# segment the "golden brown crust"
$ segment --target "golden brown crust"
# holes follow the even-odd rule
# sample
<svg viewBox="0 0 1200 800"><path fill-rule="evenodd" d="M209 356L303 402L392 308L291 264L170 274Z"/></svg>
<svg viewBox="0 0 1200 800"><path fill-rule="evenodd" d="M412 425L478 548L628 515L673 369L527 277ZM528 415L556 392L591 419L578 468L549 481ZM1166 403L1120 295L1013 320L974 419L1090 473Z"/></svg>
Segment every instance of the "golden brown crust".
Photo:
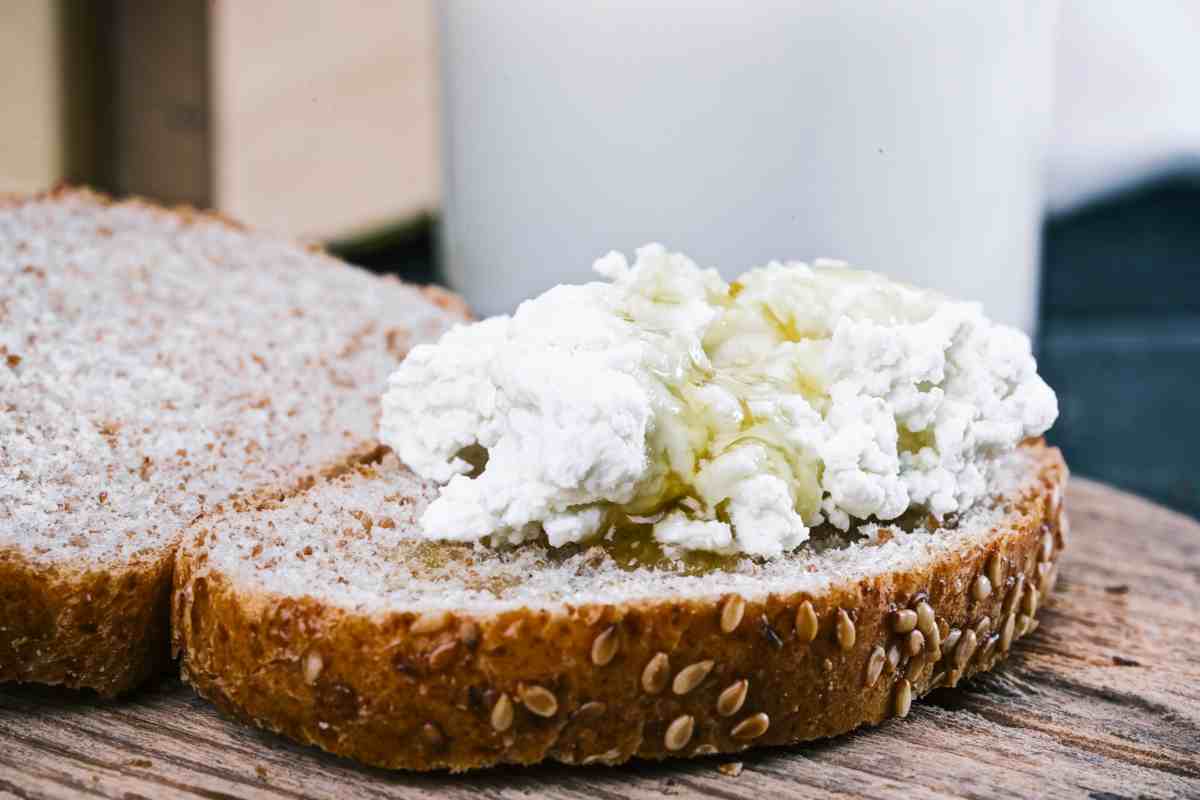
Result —
<svg viewBox="0 0 1200 800"><path fill-rule="evenodd" d="M106 696L116 695L134 687L166 664L171 577L175 548L165 547L131 561L88 569L68 564L38 564L10 551L0 553L0 680L42 683L94 689Z"/></svg>
<svg viewBox="0 0 1200 800"><path fill-rule="evenodd" d="M499 763L532 763L546 759L585 764L723 752L829 736L905 714L913 698L996 664L1018 636L1032 628L1038 599L1052 587L1063 542L1061 493L1067 470L1057 450L1034 444L1040 456L1038 489L1008 500L1006 515L983 546L945 553L917 570L883 576L819 596L777 595L763 601L726 597L718 602L670 599L617 606L581 606L559 613L522 609L474 619L459 615L421 616L403 612L371 616L324 604L314 597L283 598L243 591L207 564L203 548L180 547L173 600L173 646L190 684L228 713L340 755L387 768L464 770ZM941 657L928 658L937 639Z"/></svg>

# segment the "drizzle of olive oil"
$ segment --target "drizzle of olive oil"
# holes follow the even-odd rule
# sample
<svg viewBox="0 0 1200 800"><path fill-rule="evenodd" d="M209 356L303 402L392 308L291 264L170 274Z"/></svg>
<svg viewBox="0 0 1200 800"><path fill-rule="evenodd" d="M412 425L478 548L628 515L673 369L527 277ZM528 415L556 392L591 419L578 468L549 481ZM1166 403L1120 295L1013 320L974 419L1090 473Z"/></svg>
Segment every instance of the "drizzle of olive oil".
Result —
<svg viewBox="0 0 1200 800"><path fill-rule="evenodd" d="M645 568L675 572L688 575L702 575L735 569L742 557L738 555L719 554L707 551L686 551L670 556L653 536L653 524L645 521L636 521L627 514L615 510L610 512L605 534L595 543L603 549L616 565L625 570ZM674 509L664 508L667 513Z"/></svg>
<svg viewBox="0 0 1200 800"><path fill-rule="evenodd" d="M797 342L814 339L828 338L821 330L802 330L797 326L795 317L781 318L768 306L764 304L762 308L763 313L774 328L782 341Z"/></svg>
<svg viewBox="0 0 1200 800"><path fill-rule="evenodd" d="M906 426L898 425L897 429L898 437L897 441L898 449L902 452L918 452L925 447L931 447L935 446L933 431L928 429L918 432L910 431Z"/></svg>

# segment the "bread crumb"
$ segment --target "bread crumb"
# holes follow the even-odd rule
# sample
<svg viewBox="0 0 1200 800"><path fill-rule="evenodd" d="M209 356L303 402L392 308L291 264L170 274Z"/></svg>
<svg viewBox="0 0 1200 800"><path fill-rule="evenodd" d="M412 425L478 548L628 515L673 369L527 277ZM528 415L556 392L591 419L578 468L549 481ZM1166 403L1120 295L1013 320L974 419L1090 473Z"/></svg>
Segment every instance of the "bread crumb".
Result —
<svg viewBox="0 0 1200 800"><path fill-rule="evenodd" d="M4 416L0 467L0 517L18 524L0 524L0 552L13 548L38 561L58 561L58 530L85 531L86 548L71 549L69 559L109 564L155 548L173 547L170 537L206 511L205 494L215 503L256 486L293 486L302 477L375 440L380 392L397 359L386 351L379 331L390 324L395 347L406 349L438 335L461 317L408 284L388 283L267 234L250 233L196 213L184 225L183 216L136 202L110 202L83 192L65 191L4 204L0 211L0 416ZM316 363L337 371L338 388ZM70 413L47 413L47 398ZM352 353L335 358L350 343Z"/></svg>
<svg viewBox="0 0 1200 800"><path fill-rule="evenodd" d="M742 774L744 766L743 762L730 762L718 765L718 771L722 774L728 777L737 777Z"/></svg>
<svg viewBox="0 0 1200 800"><path fill-rule="evenodd" d="M872 543L877 546L883 545L891 541L894 535L893 529L889 527L880 527L877 531Z"/></svg>
<svg viewBox="0 0 1200 800"><path fill-rule="evenodd" d="M465 320L470 320L472 316L469 308L462 298L436 285L421 286L421 292L427 300L436 306Z"/></svg>

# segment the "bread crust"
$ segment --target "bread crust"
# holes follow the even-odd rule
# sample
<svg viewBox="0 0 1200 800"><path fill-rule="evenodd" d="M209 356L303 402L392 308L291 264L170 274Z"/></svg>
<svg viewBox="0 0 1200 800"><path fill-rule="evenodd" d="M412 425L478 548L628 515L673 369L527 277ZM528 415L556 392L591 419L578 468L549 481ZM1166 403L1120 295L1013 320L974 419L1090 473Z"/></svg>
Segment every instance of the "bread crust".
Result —
<svg viewBox="0 0 1200 800"><path fill-rule="evenodd" d="M65 563L34 563L15 552L0 552L0 660L0 681L38 682L75 688L91 688L108 697L127 691L161 669L168 662L167 641L174 547L165 547L128 561L99 567Z"/></svg>
<svg viewBox="0 0 1200 800"><path fill-rule="evenodd" d="M943 552L920 568L835 587L819 597L803 593L701 600L670 598L625 604L569 606L559 611L520 609L483 617L448 613L432 617L401 611L370 615L323 603L318 597L284 597L244 590L208 564L201 528L178 551L172 610L173 647L192 686L228 714L340 755L388 768L464 770L502 763L531 764L546 759L585 764L733 752L755 745L780 745L837 734L906 714L911 700L997 664L1018 636L1034 628L1038 599L1052 589L1064 540L1061 499L1067 472L1059 451L1036 442L1036 488L1005 500L1005 516L982 544ZM928 631L932 609L938 631L915 644L908 622ZM931 658L933 639L941 639L940 657Z"/></svg>

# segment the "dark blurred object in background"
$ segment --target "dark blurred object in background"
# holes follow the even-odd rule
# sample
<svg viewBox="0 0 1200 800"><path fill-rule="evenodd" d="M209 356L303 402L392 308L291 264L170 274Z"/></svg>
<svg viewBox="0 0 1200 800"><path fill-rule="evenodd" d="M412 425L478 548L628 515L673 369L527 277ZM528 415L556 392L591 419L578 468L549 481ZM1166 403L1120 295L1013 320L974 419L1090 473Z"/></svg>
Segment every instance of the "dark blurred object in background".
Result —
<svg viewBox="0 0 1200 800"><path fill-rule="evenodd" d="M396 275L408 281L421 284L444 283L438 265L436 254L436 218L429 214L423 214L413 220L382 229L372 234L329 243L325 246L334 255L378 274Z"/></svg>
<svg viewBox="0 0 1200 800"><path fill-rule="evenodd" d="M1073 472L1143 494L1200 517L1200 342L1200 175L1185 174L1166 178L1051 219L1044 228L1042 318L1038 343L1040 372L1059 394L1061 416L1049 438L1063 449Z"/></svg>

